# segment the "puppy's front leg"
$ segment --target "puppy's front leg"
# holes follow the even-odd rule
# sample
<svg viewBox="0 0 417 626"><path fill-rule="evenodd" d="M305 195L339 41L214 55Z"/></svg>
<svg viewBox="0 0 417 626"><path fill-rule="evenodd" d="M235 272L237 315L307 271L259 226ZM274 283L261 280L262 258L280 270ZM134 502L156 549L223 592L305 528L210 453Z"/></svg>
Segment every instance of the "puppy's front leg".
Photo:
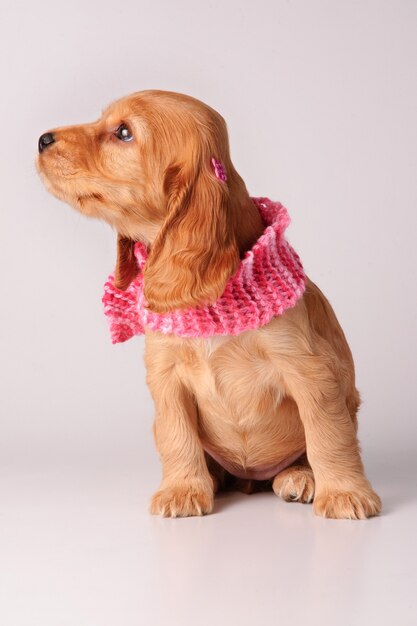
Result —
<svg viewBox="0 0 417 626"><path fill-rule="evenodd" d="M379 497L373 490L365 475L354 425L346 404L346 390L330 356L311 354L297 357L292 367L288 367L285 377L286 385L297 404L305 432L308 459L313 470L316 485L313 508L317 515L333 518L364 519L376 515L381 511L381 503Z"/></svg>
<svg viewBox="0 0 417 626"><path fill-rule="evenodd" d="M197 427L197 410L193 397L180 381L174 367L156 371L151 367L148 371L148 383L155 403L156 415L154 426L155 441L162 462L163 478L160 488L153 496L150 506L150 513L167 517L181 517L201 515L211 512L213 507L213 482L208 470L203 449L198 436Z"/></svg>

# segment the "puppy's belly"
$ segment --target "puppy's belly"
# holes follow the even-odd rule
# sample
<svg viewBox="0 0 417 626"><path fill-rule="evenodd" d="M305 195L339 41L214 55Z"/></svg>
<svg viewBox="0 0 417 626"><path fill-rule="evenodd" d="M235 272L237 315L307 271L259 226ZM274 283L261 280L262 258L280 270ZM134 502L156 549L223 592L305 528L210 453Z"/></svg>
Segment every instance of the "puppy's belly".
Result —
<svg viewBox="0 0 417 626"><path fill-rule="evenodd" d="M209 340L182 343L178 346L176 368L179 376L193 392L198 408L198 424L200 439L205 450L229 472L239 477L262 479L270 478L286 467L305 451L305 437L297 406L281 386L268 360L257 348L254 332L243 337L222 337Z"/></svg>
<svg viewBox="0 0 417 626"><path fill-rule="evenodd" d="M233 463L223 457L219 456L207 442L203 442L204 449L215 461L231 474L239 478L257 480L267 480L273 478L299 458L306 450L300 450L279 462L275 464L271 465L252 467L244 467L238 464Z"/></svg>
<svg viewBox="0 0 417 626"><path fill-rule="evenodd" d="M258 411L251 414L244 411L236 413L236 405L230 413L224 413L224 402L218 402L217 411L213 411L213 400L204 410L204 402L199 402L199 421L200 437L204 450L227 471L240 478L263 480L272 478L295 461L304 453L306 448L304 432L295 403L290 399L282 399L278 407L272 403L269 407L270 411L263 414Z"/></svg>

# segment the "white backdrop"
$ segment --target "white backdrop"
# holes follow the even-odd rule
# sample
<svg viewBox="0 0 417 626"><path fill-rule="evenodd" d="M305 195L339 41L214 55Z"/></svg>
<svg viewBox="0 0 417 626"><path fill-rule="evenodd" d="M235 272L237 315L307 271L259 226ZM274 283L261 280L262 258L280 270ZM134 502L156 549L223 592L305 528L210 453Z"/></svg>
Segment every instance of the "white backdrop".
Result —
<svg viewBox="0 0 417 626"><path fill-rule="evenodd" d="M356 362L358 386L364 400L360 415L360 435L366 459L391 459L395 448L403 455L411 451L417 435L415 401L417 332L416 328L417 90L417 2L410 0L219 1L82 0L25 2L2 0L0 34L1 96L1 247L1 463L6 473L26 467L56 468L84 463L109 468L134 463L152 468L149 495L158 485L159 471L151 434L153 408L145 383L142 339L112 347L101 305L102 286L115 261L115 234L104 224L84 218L46 192L33 166L39 135L55 126L92 121L109 102L133 91L154 88L185 92L207 102L222 113L228 123L233 161L253 195L265 195L285 203L293 220L287 235L304 262L308 274L328 296L348 337Z"/></svg>

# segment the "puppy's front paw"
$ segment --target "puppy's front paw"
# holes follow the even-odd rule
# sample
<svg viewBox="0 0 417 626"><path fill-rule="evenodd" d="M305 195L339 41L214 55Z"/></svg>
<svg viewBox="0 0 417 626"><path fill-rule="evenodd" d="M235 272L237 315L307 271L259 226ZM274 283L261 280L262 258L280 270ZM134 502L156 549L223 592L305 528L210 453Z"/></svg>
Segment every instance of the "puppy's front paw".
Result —
<svg viewBox="0 0 417 626"><path fill-rule="evenodd" d="M306 503L312 502L314 495L315 485L314 476L311 468L303 466L295 466L285 469L275 477L272 485L274 493L283 499L290 502L292 501Z"/></svg>
<svg viewBox="0 0 417 626"><path fill-rule="evenodd" d="M358 491L336 491L314 497L313 511L318 515L326 518L343 519L365 519L379 514L381 510L381 501L378 495L370 489L362 492Z"/></svg>
<svg viewBox="0 0 417 626"><path fill-rule="evenodd" d="M151 500L150 507L150 512L154 515L160 515L164 517L178 517L199 516L210 513L213 508L213 490L204 490L201 486L189 485L174 485L160 489L159 491L155 493Z"/></svg>

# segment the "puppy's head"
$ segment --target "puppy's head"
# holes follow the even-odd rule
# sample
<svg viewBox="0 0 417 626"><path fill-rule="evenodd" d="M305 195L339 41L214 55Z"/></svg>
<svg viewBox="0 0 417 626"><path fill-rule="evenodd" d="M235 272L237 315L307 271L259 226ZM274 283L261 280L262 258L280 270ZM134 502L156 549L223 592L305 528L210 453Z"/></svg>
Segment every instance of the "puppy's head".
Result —
<svg viewBox="0 0 417 626"><path fill-rule="evenodd" d="M102 218L118 231L118 254L116 272L116 285L125 290L138 271L133 253L134 242L140 240L149 245L150 250L144 273L145 296L151 309L160 312L214 301L223 291L226 282L239 264L239 251L236 241L236 216L233 205L246 190L230 159L226 126L221 116L205 104L188 96L168 92L148 91L137 93L113 103L97 122L53 129L40 137L37 168L48 190L87 216ZM227 174L227 181L219 177L212 159L222 163Z"/></svg>

